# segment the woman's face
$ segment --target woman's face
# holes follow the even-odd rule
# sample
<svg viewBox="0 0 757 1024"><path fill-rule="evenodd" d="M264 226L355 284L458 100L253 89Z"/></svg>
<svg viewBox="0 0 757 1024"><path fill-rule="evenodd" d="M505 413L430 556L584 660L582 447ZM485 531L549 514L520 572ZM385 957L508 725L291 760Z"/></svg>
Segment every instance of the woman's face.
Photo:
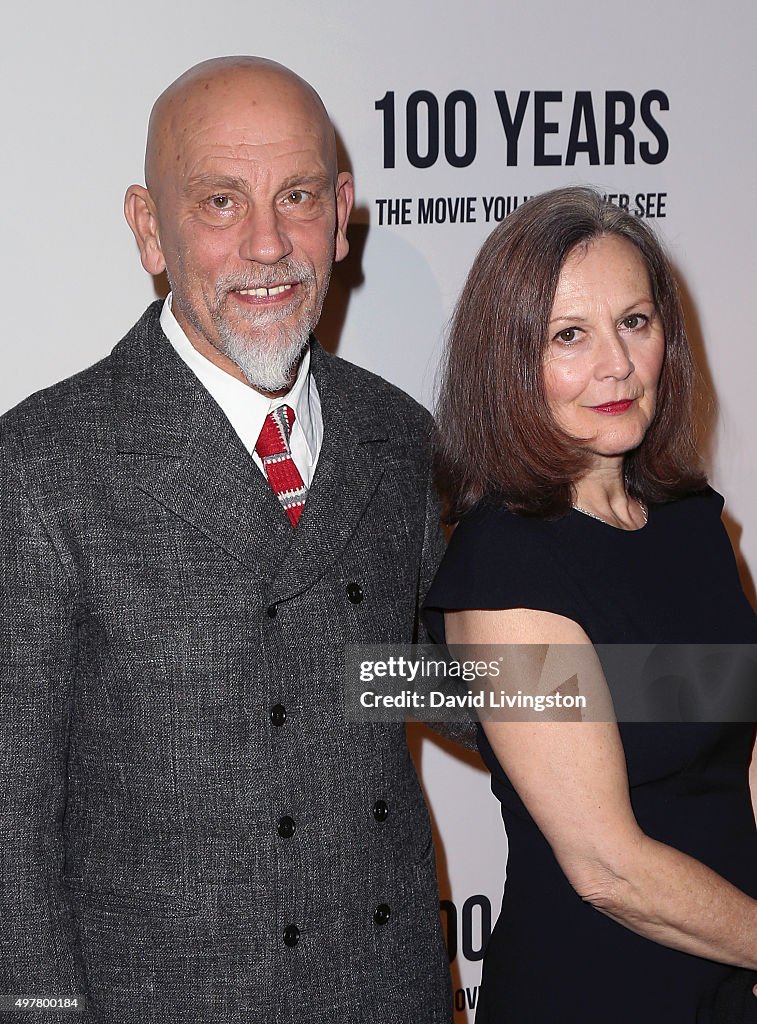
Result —
<svg viewBox="0 0 757 1024"><path fill-rule="evenodd" d="M578 247L570 253L561 270L550 319L549 335L544 358L544 381L547 400L554 418L564 431L583 442L596 456L596 465L602 465L604 459L621 457L641 443L654 415L657 386L664 356L664 336L661 322L654 304L647 269L635 246L621 237L609 235L593 240L587 248Z"/></svg>

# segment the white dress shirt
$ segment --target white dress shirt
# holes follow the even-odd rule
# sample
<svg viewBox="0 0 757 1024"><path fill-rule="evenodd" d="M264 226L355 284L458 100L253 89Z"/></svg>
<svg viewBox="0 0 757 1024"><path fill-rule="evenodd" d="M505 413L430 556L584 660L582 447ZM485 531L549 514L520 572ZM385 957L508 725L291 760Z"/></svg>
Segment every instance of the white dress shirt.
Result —
<svg viewBox="0 0 757 1024"><path fill-rule="evenodd" d="M290 437L291 456L300 473L306 487L310 488L323 438L323 425L320 400L315 381L310 372L310 348L306 349L294 385L286 395L274 398L267 397L218 367L195 349L172 313L172 296L170 293L163 304L160 320L161 327L172 346L185 364L189 367L219 406L260 470L265 474L262 461L254 449L266 418L271 411L285 404L294 410L295 418Z"/></svg>

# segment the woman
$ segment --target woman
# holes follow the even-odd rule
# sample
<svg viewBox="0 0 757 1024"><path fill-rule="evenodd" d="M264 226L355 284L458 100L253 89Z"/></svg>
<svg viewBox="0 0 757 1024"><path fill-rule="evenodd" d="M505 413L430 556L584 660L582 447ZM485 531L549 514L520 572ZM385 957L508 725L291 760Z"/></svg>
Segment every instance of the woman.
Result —
<svg viewBox="0 0 757 1024"><path fill-rule="evenodd" d="M733 555L720 520L722 499L707 486L695 450L691 421L692 361L671 269L649 227L588 189L569 187L534 198L506 219L483 245L468 278L452 323L439 411L441 481L457 528L425 606L431 631L451 644L587 645L592 644L750 644L757 641L757 620L740 587ZM636 724L487 721L479 743L500 800L510 846L502 911L487 949L477 1023L702 1024L725 1002L734 968L757 970L757 839L747 777L755 727L751 724Z"/></svg>

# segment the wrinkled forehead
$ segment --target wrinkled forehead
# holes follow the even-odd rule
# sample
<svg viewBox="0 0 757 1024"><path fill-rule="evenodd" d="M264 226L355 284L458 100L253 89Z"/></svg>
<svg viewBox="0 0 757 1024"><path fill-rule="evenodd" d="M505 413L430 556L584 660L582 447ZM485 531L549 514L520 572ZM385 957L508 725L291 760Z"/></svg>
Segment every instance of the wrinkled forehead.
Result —
<svg viewBox="0 0 757 1024"><path fill-rule="evenodd" d="M277 74L232 74L192 83L157 104L151 119L145 169L148 185L186 173L189 166L198 158L214 154L231 157L253 153L274 153L281 148L306 154L311 162L316 161L332 177L336 177L336 155L334 131L319 98L297 79Z"/></svg>

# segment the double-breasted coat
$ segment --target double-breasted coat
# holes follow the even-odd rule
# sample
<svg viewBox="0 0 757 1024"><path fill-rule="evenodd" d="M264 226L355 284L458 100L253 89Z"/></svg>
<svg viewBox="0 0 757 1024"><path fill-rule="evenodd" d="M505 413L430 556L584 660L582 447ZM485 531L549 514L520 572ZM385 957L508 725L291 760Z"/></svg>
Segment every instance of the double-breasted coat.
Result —
<svg viewBox="0 0 757 1024"><path fill-rule="evenodd" d="M306 507L296 530L215 402L174 352L161 330L156 302L108 357L88 370L23 402L0 420L0 508L2 536L2 745L0 769L0 993L87 997L86 1023L113 1024L240 1022L435 1024L451 1019L448 964L441 936L430 822L400 723L349 723L344 712L344 648L347 643L411 642L417 637L419 605L442 552L437 516L429 485L429 417L414 401L384 381L313 346L312 365L322 404L325 437Z"/></svg>

